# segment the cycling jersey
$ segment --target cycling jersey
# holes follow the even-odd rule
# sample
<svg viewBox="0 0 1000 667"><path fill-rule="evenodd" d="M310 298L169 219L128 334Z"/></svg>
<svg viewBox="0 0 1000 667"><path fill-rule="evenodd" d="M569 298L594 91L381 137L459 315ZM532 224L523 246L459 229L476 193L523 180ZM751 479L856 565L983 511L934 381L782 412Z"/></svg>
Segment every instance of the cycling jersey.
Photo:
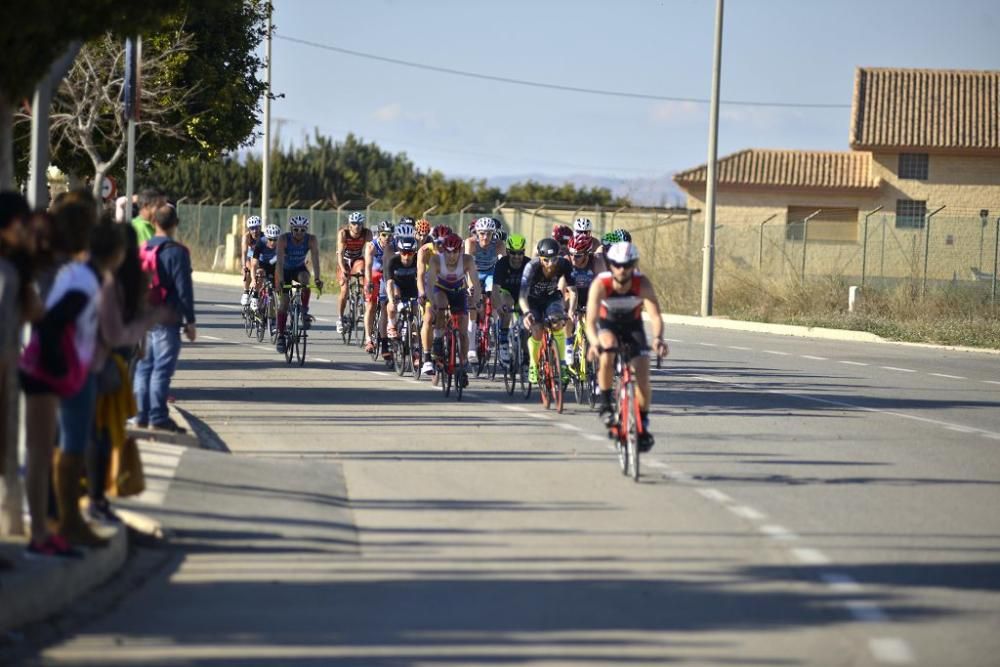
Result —
<svg viewBox="0 0 1000 667"><path fill-rule="evenodd" d="M284 234L285 242L285 249L283 270L285 274L299 271L305 269L305 259L310 247L311 234L306 234L300 244L294 243L292 232L287 232Z"/></svg>
<svg viewBox="0 0 1000 667"><path fill-rule="evenodd" d="M474 244L474 250L473 255L477 271L481 274L479 279L484 280L483 274L492 274L497 263L498 259L498 241L494 238L484 247L479 244L477 239Z"/></svg>
<svg viewBox="0 0 1000 667"><path fill-rule="evenodd" d="M386 268L386 273L387 279L391 279L399 289L400 293L402 299L412 299L417 298L418 294L417 283L417 265L415 258L409 266L404 266L401 255L397 255L391 258Z"/></svg>
<svg viewBox="0 0 1000 667"><path fill-rule="evenodd" d="M364 232L356 238L352 236L346 230L343 234L343 250L342 259L354 261L354 260L363 259L364 246L366 241Z"/></svg>
<svg viewBox="0 0 1000 667"><path fill-rule="evenodd" d="M462 260L463 255L459 255L460 260L453 269L447 268L445 254L437 254L438 268L437 280L435 287L444 291L453 291L464 290L466 286L465 279L465 266Z"/></svg>
<svg viewBox="0 0 1000 667"><path fill-rule="evenodd" d="M515 301L519 298L522 275L528 263L527 259L522 259L521 266L515 269L511 265L509 256L503 256L497 263L494 273L494 284L511 294Z"/></svg>
<svg viewBox="0 0 1000 667"><path fill-rule="evenodd" d="M559 280L564 277L569 281L572 270L572 265L567 259L559 257L555 265L556 269L551 278L545 276L540 259L536 258L532 260L522 274L520 289L522 294L526 294L529 301L546 301L556 296L562 297L559 287Z"/></svg>
<svg viewBox="0 0 1000 667"><path fill-rule="evenodd" d="M603 284L605 291L605 296L600 305L599 320L613 322L620 322L641 321L641 314L643 306L643 300L640 295L641 293L642 277L638 270L634 270L629 290L624 293L615 293L614 288L614 278L610 272L604 272L597 277Z"/></svg>
<svg viewBox="0 0 1000 667"><path fill-rule="evenodd" d="M253 256L255 247L259 241L263 240L263 236L256 238L255 239L252 232L246 232L244 239L244 243L246 244L247 250L245 259L250 260Z"/></svg>
<svg viewBox="0 0 1000 667"><path fill-rule="evenodd" d="M272 273L277 260L277 249L276 244L272 247L268 247L266 239L262 238L257 241L255 245L250 248L250 256L258 261L260 266L266 270Z"/></svg>
<svg viewBox="0 0 1000 667"><path fill-rule="evenodd" d="M572 266L572 270L569 280L569 284L576 287L578 294L578 308L585 307L590 286L597 274L594 270L594 258L591 256L583 267L579 267L574 264Z"/></svg>

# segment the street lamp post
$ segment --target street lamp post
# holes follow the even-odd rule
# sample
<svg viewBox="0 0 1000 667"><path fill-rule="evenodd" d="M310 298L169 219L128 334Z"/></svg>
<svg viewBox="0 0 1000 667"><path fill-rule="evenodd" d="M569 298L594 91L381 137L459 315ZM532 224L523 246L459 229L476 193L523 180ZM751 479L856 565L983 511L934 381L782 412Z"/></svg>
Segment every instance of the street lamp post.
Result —
<svg viewBox="0 0 1000 667"><path fill-rule="evenodd" d="M706 188L706 214L704 224L704 237L701 306L700 312L702 317L712 316L713 306L714 260L715 248L716 187L717 171L717 149L722 46L724 0L717 0L716 12L712 88L710 105L709 142Z"/></svg>
<svg viewBox="0 0 1000 667"><path fill-rule="evenodd" d="M272 63L271 48L273 27L272 20L271 3L268 3L267 31L265 36L266 88L264 99L263 126L262 177L261 216L265 224L269 224L269 192L270 158L271 84Z"/></svg>

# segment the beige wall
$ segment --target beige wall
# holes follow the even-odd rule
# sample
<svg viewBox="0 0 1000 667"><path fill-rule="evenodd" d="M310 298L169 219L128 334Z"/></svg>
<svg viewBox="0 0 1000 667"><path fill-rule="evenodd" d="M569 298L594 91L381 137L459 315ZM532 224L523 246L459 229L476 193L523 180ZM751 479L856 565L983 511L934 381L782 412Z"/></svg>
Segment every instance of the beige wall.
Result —
<svg viewBox="0 0 1000 667"><path fill-rule="evenodd" d="M989 209L993 218L1000 214L1000 156L962 156L929 154L927 181L897 178L898 153L874 153L872 161L872 175L885 181L879 193L878 204L884 205L887 210L895 212L897 198L925 200L929 211L944 205L948 207L939 215L978 215L979 209Z"/></svg>

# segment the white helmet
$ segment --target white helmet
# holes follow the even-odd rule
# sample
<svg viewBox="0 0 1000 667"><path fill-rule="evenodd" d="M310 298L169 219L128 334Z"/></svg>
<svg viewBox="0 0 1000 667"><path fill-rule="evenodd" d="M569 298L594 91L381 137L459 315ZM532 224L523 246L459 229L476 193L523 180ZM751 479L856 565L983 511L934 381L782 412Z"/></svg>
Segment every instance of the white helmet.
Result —
<svg viewBox="0 0 1000 667"><path fill-rule="evenodd" d="M590 219L586 218L577 218L574 222L574 227L573 225L574 232L592 232L592 223Z"/></svg>
<svg viewBox="0 0 1000 667"><path fill-rule="evenodd" d="M496 231L496 224L492 217L480 217L475 222L475 232L492 232Z"/></svg>
<svg viewBox="0 0 1000 667"><path fill-rule="evenodd" d="M305 216L299 215L295 215L289 218L289 227L304 227L308 229L310 223L309 219Z"/></svg>
<svg viewBox="0 0 1000 667"><path fill-rule="evenodd" d="M610 263L619 264L633 264L639 260L639 251L636 245L629 242L618 242L611 245L606 254L606 258Z"/></svg>
<svg viewBox="0 0 1000 667"><path fill-rule="evenodd" d="M281 229L278 225L274 224L268 224L264 230L264 234L267 239L277 239L281 234Z"/></svg>
<svg viewBox="0 0 1000 667"><path fill-rule="evenodd" d="M365 214L359 211L355 211L349 215L348 222L352 224L364 224L365 220Z"/></svg>
<svg viewBox="0 0 1000 667"><path fill-rule="evenodd" d="M395 238L412 237L416 237L416 232L415 227L411 224L402 222L395 227Z"/></svg>
<svg viewBox="0 0 1000 667"><path fill-rule="evenodd" d="M252 230L261 228L262 223L262 219L258 216L254 215L250 216L246 219L246 226L247 230Z"/></svg>

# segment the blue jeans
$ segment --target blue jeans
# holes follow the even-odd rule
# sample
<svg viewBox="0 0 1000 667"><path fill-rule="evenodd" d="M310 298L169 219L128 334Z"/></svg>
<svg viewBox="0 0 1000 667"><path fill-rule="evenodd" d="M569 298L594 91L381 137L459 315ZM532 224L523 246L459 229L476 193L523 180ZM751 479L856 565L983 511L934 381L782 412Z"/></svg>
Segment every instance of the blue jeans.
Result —
<svg viewBox="0 0 1000 667"><path fill-rule="evenodd" d="M177 325L170 326L155 326L147 333L145 356L137 363L134 380L134 390L137 407L137 421L156 425L164 423L169 419L167 400L170 382L178 360L181 344L180 331Z"/></svg>
<svg viewBox="0 0 1000 667"><path fill-rule="evenodd" d="M60 430L60 448L64 453L82 455L86 453L90 439L93 433L94 413L96 404L97 392L96 376L89 372L83 386L76 395L60 399L58 418Z"/></svg>

